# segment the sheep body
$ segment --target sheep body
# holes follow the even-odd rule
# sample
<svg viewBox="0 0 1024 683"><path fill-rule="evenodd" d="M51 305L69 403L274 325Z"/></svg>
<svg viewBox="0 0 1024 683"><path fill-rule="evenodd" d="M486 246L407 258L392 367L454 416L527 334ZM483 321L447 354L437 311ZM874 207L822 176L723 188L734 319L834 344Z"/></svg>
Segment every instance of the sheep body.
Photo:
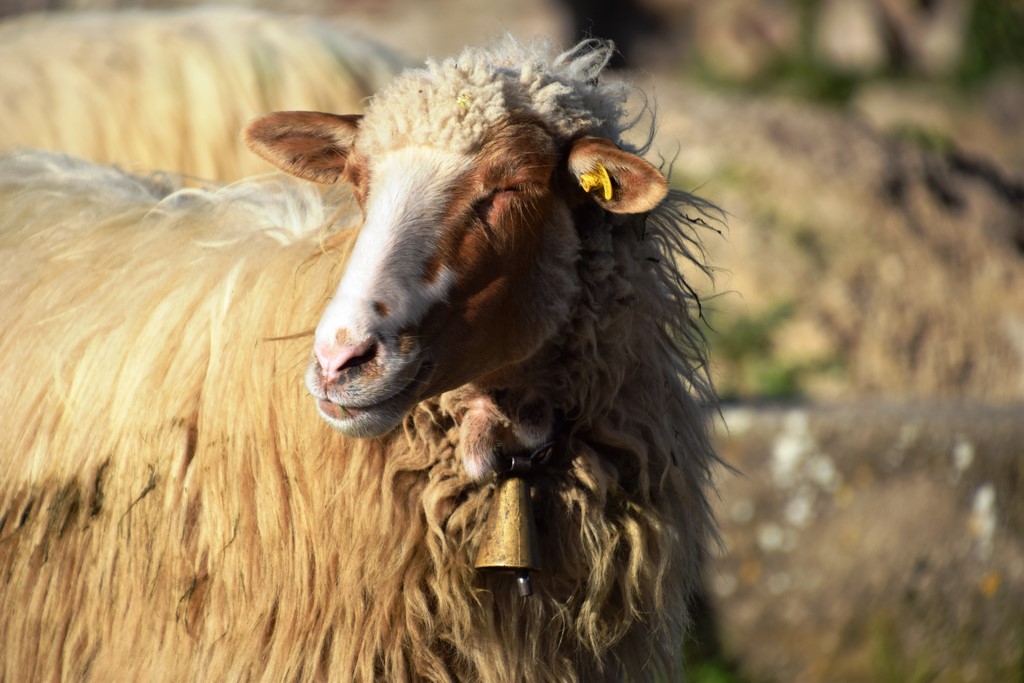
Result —
<svg viewBox="0 0 1024 683"><path fill-rule="evenodd" d="M231 181L270 169L244 148L238 134L246 120L271 109L315 109L327 111L361 111L363 100L383 86L404 65L398 56L370 40L329 21L238 9L206 9L174 11L85 12L29 15L0 22L0 101L0 149L37 148L68 153L100 163L114 163L139 171L162 170L197 178Z"/></svg>
<svg viewBox="0 0 1024 683"><path fill-rule="evenodd" d="M2 678L17 680L50 677L99 680L384 680L583 681L650 678L675 671L686 617L685 599L696 583L712 524L706 494L714 457L709 446L699 336L689 312L693 297L678 271L678 261L691 258L684 195L674 194L650 216L613 220L599 211L579 232L576 306L556 337L529 361L524 377L544 376L568 424L557 466L534 483L544 568L532 598L523 602L503 577L477 573L471 565L493 486L472 481L460 461L459 390L419 402L397 429L376 439L348 440L327 427L311 407L299 380L308 358L308 333L344 268L358 212L343 187L321 191L277 175L212 190L178 190L172 178L142 178L52 154L28 152L0 158L0 318L0 376L9 388L0 398L8 440L0 454L0 541Z"/></svg>

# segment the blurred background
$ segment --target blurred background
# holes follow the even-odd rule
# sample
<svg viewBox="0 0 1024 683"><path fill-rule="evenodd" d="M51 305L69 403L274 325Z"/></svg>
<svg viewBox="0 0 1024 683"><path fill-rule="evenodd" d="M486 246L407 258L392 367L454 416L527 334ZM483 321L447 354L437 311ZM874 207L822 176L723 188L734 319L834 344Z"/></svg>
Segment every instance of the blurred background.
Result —
<svg viewBox="0 0 1024 683"><path fill-rule="evenodd" d="M728 213L724 226L702 235L715 280L692 274L701 293L714 379L724 403L716 435L721 454L736 470L719 477L722 551L708 563L693 639L686 647L695 681L1024 681L1024 0L561 0L255 0L192 10L199 2L95 0L0 0L0 148L42 146L140 170L183 172L200 184L267 170L236 142L243 121L273 108L354 111L399 68L510 32L525 38L544 33L563 46L588 35L614 39L620 51L612 78L627 79L648 94L659 124L650 159L671 169L671 184L714 201ZM138 8L172 10L154 16Z"/></svg>

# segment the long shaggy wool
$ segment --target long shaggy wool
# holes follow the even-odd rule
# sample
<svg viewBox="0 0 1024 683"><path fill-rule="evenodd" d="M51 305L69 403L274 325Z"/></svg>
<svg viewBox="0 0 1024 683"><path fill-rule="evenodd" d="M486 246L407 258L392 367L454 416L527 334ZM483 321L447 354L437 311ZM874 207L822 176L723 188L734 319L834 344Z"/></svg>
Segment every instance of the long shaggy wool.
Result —
<svg viewBox="0 0 1024 683"><path fill-rule="evenodd" d="M37 148L67 153L102 163L113 163L138 171L162 170L199 178L231 181L271 169L243 146L238 133L251 118L270 110L362 111L364 100L385 85L403 65L400 58L382 46L326 20L223 8L180 11L148 11L94 12L27 15L0 24L0 149Z"/></svg>
<svg viewBox="0 0 1024 683"><path fill-rule="evenodd" d="M674 192L651 216L612 220L600 210L580 213L579 299L560 333L529 362L544 369L566 419L568 435L552 469L536 482L535 503L543 562L531 599L521 599L507 577L476 572L472 565L494 484L473 483L456 455L459 431L445 395L419 403L397 430L377 439L348 440L323 424L301 384L312 329L342 272L357 211L344 188L324 192L277 175L210 190L176 190L173 179L135 176L48 153L21 153L0 157L0 431L0 680L326 680L529 681L670 680L677 675L687 607L713 527L707 497L713 457L707 434L708 389L692 294L677 269L691 260L701 203ZM587 53L563 58L590 60L581 74L591 81L608 56Z"/></svg>

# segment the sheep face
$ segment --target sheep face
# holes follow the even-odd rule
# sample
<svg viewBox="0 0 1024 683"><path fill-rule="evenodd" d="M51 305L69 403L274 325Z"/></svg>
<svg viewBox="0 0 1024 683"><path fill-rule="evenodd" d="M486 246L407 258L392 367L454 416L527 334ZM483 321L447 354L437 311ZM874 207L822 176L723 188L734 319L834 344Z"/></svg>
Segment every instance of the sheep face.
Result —
<svg viewBox="0 0 1024 683"><path fill-rule="evenodd" d="M569 319L579 290L574 265L580 247L572 209L590 200L618 214L650 211L666 193L665 179L646 162L599 137L560 142L538 118L510 113L466 149L447 147L430 140L395 139L393 144L363 144L362 129L373 124L356 117L304 112L281 112L258 119L245 132L250 147L286 171L317 182L349 182L365 217L343 276L318 325L306 381L323 417L336 429L353 436L378 435L394 427L416 402L476 381L493 387L535 354Z"/></svg>

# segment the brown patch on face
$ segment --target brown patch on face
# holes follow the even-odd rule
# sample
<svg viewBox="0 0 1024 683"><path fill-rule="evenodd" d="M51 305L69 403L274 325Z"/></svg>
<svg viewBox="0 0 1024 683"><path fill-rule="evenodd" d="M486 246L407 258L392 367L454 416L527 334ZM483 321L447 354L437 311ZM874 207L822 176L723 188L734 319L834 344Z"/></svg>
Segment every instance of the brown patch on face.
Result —
<svg viewBox="0 0 1024 683"><path fill-rule="evenodd" d="M375 301L372 305L374 312L379 316L383 318L388 316L390 312L389 307L384 303L379 301Z"/></svg>
<svg viewBox="0 0 1024 683"><path fill-rule="evenodd" d="M353 379L358 379L358 381L368 383L376 382L383 374L384 368L377 358L368 362L364 363L354 368Z"/></svg>
<svg viewBox="0 0 1024 683"><path fill-rule="evenodd" d="M424 285L431 285L436 283L441 271L443 250L439 248L434 253L424 264L424 271L421 278Z"/></svg>
<svg viewBox="0 0 1024 683"><path fill-rule="evenodd" d="M370 176L368 163L366 158L355 150L351 150L344 169L343 178L351 187L354 195L361 209L365 212L365 200L367 195Z"/></svg>
<svg viewBox="0 0 1024 683"><path fill-rule="evenodd" d="M346 328L339 328L335 334L335 341L340 346L350 346L354 345L355 341L350 331Z"/></svg>
<svg viewBox="0 0 1024 683"><path fill-rule="evenodd" d="M398 340L398 349L400 354L406 356L413 352L417 348L416 335L409 333L400 333Z"/></svg>
<svg viewBox="0 0 1024 683"><path fill-rule="evenodd" d="M536 226L550 205L553 177L558 155L552 138L541 121L522 114L514 114L506 125L497 129L475 152L476 162L471 170L456 182L442 223L445 227L440 237L436 251L427 261L424 276L426 282L434 282L443 265L461 275L472 266L475 251L485 250L488 244L514 258L520 242L541 241Z"/></svg>
<svg viewBox="0 0 1024 683"><path fill-rule="evenodd" d="M444 267L455 273L455 286L443 307L429 315L420 334L434 347L443 351L434 380L435 388L446 390L507 362L522 359L525 350L534 348L536 330L528 323L530 279L544 241L544 230L555 203L553 184L559 156L552 136L539 121L523 115L514 115L475 151L476 163L456 184L448 204L435 253L427 260L424 276L427 281L435 280Z"/></svg>

